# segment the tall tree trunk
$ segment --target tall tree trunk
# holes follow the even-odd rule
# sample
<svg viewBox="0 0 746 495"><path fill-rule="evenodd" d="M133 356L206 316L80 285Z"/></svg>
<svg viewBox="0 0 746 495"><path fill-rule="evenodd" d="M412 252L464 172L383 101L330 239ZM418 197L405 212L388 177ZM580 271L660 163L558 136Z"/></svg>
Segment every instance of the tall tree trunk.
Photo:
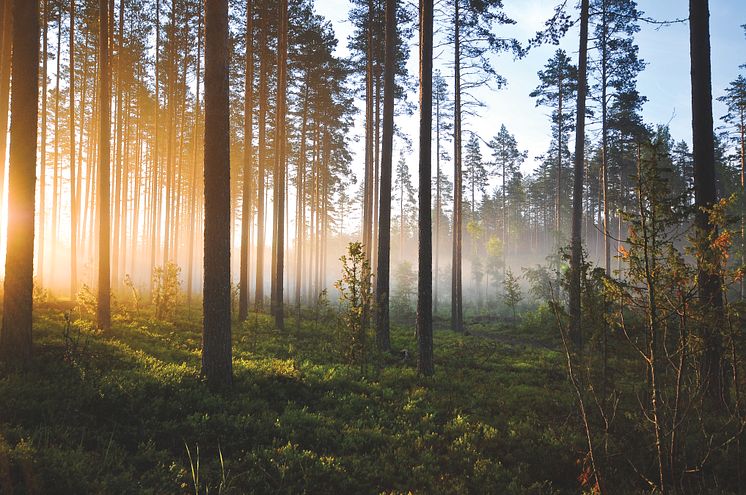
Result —
<svg viewBox="0 0 746 495"><path fill-rule="evenodd" d="M196 95L192 153L192 171L191 175L192 181L190 193L188 248L187 303L188 308L191 308L191 299L193 291L194 250L196 226L197 219L196 214L198 175L198 135L201 110L200 102L201 64L202 40L203 31L202 26L202 8L198 8L197 45L196 88Z"/></svg>
<svg viewBox="0 0 746 495"><path fill-rule="evenodd" d="M434 285L433 308L433 313L437 314L438 308L439 263L440 227L441 208L440 151L440 93L435 100L436 114L436 196L435 219L435 234L434 241L435 245L434 268Z"/></svg>
<svg viewBox="0 0 746 495"><path fill-rule="evenodd" d="M604 258L606 275L611 276L611 253L610 246L611 240L609 234L609 212L608 189L608 127L607 118L608 108L607 95L608 73L608 42L607 38L608 26L606 0L602 0L602 41L601 80L602 130L602 183L603 205L603 226L604 248Z"/></svg>
<svg viewBox="0 0 746 495"><path fill-rule="evenodd" d="M556 187L555 198L555 230L556 242L555 249L558 250L562 244L562 238L561 234L562 226L562 173L563 163L562 156L564 147L563 136L564 119L563 118L563 105L564 101L563 94L563 68L560 64L559 68L558 91L558 130L557 143L558 149Z"/></svg>
<svg viewBox="0 0 746 495"><path fill-rule="evenodd" d="M243 321L248 317L249 298L249 272L249 238L251 211L251 181L253 149L252 145L253 137L253 63L253 17L252 0L247 0L246 4L245 69L244 92L245 99L244 104L244 155L242 193L241 255L240 261L239 304L239 320Z"/></svg>
<svg viewBox="0 0 746 495"><path fill-rule="evenodd" d="M306 139L308 123L310 83L309 69L306 69L304 88L303 107L298 160L296 183L296 200L297 204L296 217L296 241L295 239L296 253L295 292L296 316L296 325L299 330L300 327L301 315L301 304L303 264L303 256L305 237L305 181L306 165L307 143Z"/></svg>
<svg viewBox="0 0 746 495"><path fill-rule="evenodd" d="M78 228L78 213L76 208L78 191L76 185L75 127L75 54L74 52L76 44L75 39L75 32L76 0L70 0L69 37L69 117L70 149L69 153L70 157L70 181L71 237L70 235L71 249L70 253L71 261L70 295L73 300L77 292L77 268L78 262L77 258Z"/></svg>
<svg viewBox="0 0 746 495"><path fill-rule="evenodd" d="M690 0L689 4L692 101L693 153L694 165L694 182L696 214L695 223L700 241L700 258L698 278L698 291L700 304L711 312L711 323L702 326L704 350L701 362L701 375L706 393L713 399L719 398L723 392L722 373L722 345L720 331L723 304L722 289L718 266L717 256L711 245L712 238L717 234L717 227L712 224L706 210L717 202L712 106L709 11L708 0Z"/></svg>
<svg viewBox="0 0 746 495"><path fill-rule="evenodd" d="M113 199L114 203L112 247L111 256L111 279L116 290L119 279L120 256L125 254L119 250L120 239L126 235L123 220L126 216L126 199L123 201L123 194L126 194L126 176L124 172L126 157L122 158L127 148L124 138L124 130L127 123L123 115L123 99L125 95L122 66L122 60L124 13L124 3L120 0L119 9L118 35L116 44L117 50L115 79L111 82L114 86L115 104L114 159L113 163L114 179L114 192ZM114 38L114 12L115 8L112 0L109 7L109 14L111 19L109 48L110 58L109 65L113 64ZM110 72L114 73L113 67Z"/></svg>
<svg viewBox="0 0 746 495"><path fill-rule="evenodd" d="M60 131L59 126L60 88L61 50L62 31L61 27L62 23L62 8L58 12L56 57L55 92L54 125L54 147L52 197L52 224L51 233L55 239L59 239L59 205L60 201L59 194L60 171L59 162L59 135ZM0 149L0 158L3 158L3 153ZM4 140L0 135L0 143ZM0 130L4 136L2 129ZM2 69L0 70L1 75Z"/></svg>
<svg viewBox="0 0 746 495"><path fill-rule="evenodd" d="M111 226L110 209L110 155L111 113L110 109L111 73L109 57L109 5L108 0L99 0L99 109L98 113L99 123L98 188L99 241L98 246L98 291L97 324L100 329L108 331L111 325L110 304L111 289L110 284L110 248L111 244L110 233Z"/></svg>
<svg viewBox="0 0 746 495"><path fill-rule="evenodd" d="M0 38L0 205L5 205L5 169L7 144L8 126L8 119L10 88L11 70L11 58L13 38L13 17L12 8L14 0L3 0L0 6L2 18ZM3 232L0 232L0 244L2 241Z"/></svg>
<svg viewBox="0 0 746 495"><path fill-rule="evenodd" d="M385 7L385 54L383 116L383 136L381 156L380 201L380 214L378 240L376 290L376 341L379 351L387 351L391 349L390 338L389 305L390 282L390 232L391 210L391 189L393 150L394 116L394 82L396 63L396 0L386 0Z"/></svg>
<svg viewBox="0 0 746 495"><path fill-rule="evenodd" d="M228 49L228 0L208 0L205 5L206 37L205 62L205 111L204 166L205 198L203 327L202 342L202 372L211 388L216 389L229 387L232 381L231 311L230 265L230 152Z"/></svg>
<svg viewBox="0 0 746 495"><path fill-rule="evenodd" d="M45 211L46 187L47 131L47 70L48 62L47 58L48 46L48 13L49 7L48 0L43 0L42 31L42 70L40 86L42 95L41 112L41 136L39 154L40 161L39 204L39 221L38 228L39 240L37 248L37 282L39 286L43 286L44 266L44 253L46 221Z"/></svg>
<svg viewBox="0 0 746 495"><path fill-rule="evenodd" d="M451 314L451 327L453 331L463 332L462 274L462 197L463 189L462 185L461 140L461 79L460 23L459 0L455 1L454 23L454 139L454 181L453 236Z"/></svg>
<svg viewBox="0 0 746 495"><path fill-rule="evenodd" d="M288 0L280 0L278 4L278 16L279 20L278 33L278 54L277 59L278 69L275 150L274 200L276 207L274 246L275 246L275 270L272 281L272 312L275 318L275 323L278 329L284 329L284 246L285 234L284 230L285 212L285 186L286 164L285 154L286 134L285 122L286 116L287 56Z"/></svg>
<svg viewBox="0 0 746 495"><path fill-rule="evenodd" d="M150 291L152 297L154 286L154 281L153 277L156 261L157 249L159 242L159 229L161 213L160 175L159 152L159 125L160 103L160 79L159 75L160 55L160 0L155 0L156 6L155 31L156 33L154 67L155 93L153 114L154 118L153 129L154 140L152 146L152 195L153 203L151 206L151 250L150 271L149 275L150 281Z"/></svg>
<svg viewBox="0 0 746 495"><path fill-rule="evenodd" d="M572 224L571 237L569 306L570 318L570 337L576 349L580 349L582 345L581 310L581 284L582 242L581 238L582 222L582 206L584 162L586 98L587 80L587 56L588 34L589 0L582 0L581 5L578 75L577 105L576 116L577 120L576 129L574 172Z"/></svg>
<svg viewBox="0 0 746 495"><path fill-rule="evenodd" d="M259 84L258 144L257 203L257 235L255 301L256 311L262 310L264 302L264 265L265 243L265 203L266 181L265 176L267 111L268 57L266 46L267 41L267 21L265 20L261 27L260 51Z"/></svg>
<svg viewBox="0 0 746 495"><path fill-rule="evenodd" d="M373 130L374 120L373 93L374 93L373 80L373 19L375 14L373 0L368 0L367 41L366 84L365 137L365 165L363 217L363 230L362 239L366 255L366 259L370 260L372 251L372 222L373 166L374 155L373 150L374 128Z"/></svg>
<svg viewBox="0 0 746 495"><path fill-rule="evenodd" d="M433 0L420 0L420 146L419 169L419 251L417 319L418 357L418 372L425 376L431 376L434 372L433 351L432 304L432 251L431 174L432 93L433 49Z"/></svg>
<svg viewBox="0 0 746 495"><path fill-rule="evenodd" d="M0 331L0 359L24 365L30 361L32 349L33 252L34 246L34 220L38 118L39 66L39 0L13 0L13 42L12 67L13 87L11 103L11 128L9 182L8 241L6 256L2 324Z"/></svg>

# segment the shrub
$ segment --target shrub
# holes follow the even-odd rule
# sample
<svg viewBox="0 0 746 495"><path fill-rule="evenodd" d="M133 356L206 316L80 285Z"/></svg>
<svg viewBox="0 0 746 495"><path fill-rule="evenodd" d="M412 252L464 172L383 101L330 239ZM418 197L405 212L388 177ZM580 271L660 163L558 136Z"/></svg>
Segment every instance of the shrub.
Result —
<svg viewBox="0 0 746 495"><path fill-rule="evenodd" d="M181 283L179 277L181 269L174 262L170 262L163 267L155 267L153 271L153 303L155 307L155 315L157 319L166 320L175 317L175 310L178 303Z"/></svg>
<svg viewBox="0 0 746 495"><path fill-rule="evenodd" d="M341 317L346 331L344 338L346 351L350 364L360 364L361 373L365 373L366 361L366 344L370 318L372 310L372 277L370 265L361 242L355 242L348 245L348 252L340 258L342 265L342 278L335 283L335 287L339 290L342 309Z"/></svg>

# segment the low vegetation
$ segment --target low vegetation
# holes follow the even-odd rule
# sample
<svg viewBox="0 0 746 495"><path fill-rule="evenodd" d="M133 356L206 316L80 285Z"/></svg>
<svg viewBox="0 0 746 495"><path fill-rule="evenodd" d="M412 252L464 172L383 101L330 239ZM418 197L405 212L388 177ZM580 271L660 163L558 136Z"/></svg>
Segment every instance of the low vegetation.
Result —
<svg viewBox="0 0 746 495"><path fill-rule="evenodd" d="M86 320L66 321L60 309L49 307L37 311L34 364L24 375L7 370L0 382L0 491L4 493L303 493L567 493L577 491L582 439L578 437L560 353L541 345L530 345L531 335L523 335L519 344L499 333L463 336L446 331L436 331L437 373L430 381L417 378L414 359L388 355L385 365L361 377L359 365L348 364L343 339L332 325L317 326L310 315L300 328L281 333L273 329L267 316L252 314L246 323L234 327L234 389L226 396L212 394L199 377L200 321L198 314L164 323L144 314L115 317L110 335L97 334ZM411 329L396 328L392 336L396 349L413 349L415 342Z"/></svg>

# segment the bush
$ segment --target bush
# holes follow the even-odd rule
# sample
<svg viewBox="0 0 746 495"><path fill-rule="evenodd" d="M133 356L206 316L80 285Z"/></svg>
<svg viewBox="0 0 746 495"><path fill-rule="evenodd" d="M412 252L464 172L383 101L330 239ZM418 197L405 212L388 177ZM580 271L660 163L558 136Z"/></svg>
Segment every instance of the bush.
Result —
<svg viewBox="0 0 746 495"><path fill-rule="evenodd" d="M179 277L181 269L174 263L170 262L163 267L155 267L153 271L153 303L155 307L155 318L162 320L168 320L173 319L179 298L181 283Z"/></svg>
<svg viewBox="0 0 746 495"><path fill-rule="evenodd" d="M366 365L366 358L367 336L372 309L372 277L370 265L361 243L355 242L348 245L348 254L341 257L342 267L342 278L335 283L335 287L339 290L342 309L341 317L346 331L344 338L344 345L350 364L359 364L363 375Z"/></svg>

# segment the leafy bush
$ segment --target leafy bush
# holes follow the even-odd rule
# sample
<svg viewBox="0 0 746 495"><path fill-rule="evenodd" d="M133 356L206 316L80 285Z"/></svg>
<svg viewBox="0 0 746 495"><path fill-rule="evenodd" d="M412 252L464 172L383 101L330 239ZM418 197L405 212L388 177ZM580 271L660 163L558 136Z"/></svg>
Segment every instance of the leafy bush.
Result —
<svg viewBox="0 0 746 495"><path fill-rule="evenodd" d="M170 262L163 267L155 267L153 271L153 303L155 307L155 318L162 320L168 320L173 319L179 298L181 283L179 277L181 270L175 263Z"/></svg>

